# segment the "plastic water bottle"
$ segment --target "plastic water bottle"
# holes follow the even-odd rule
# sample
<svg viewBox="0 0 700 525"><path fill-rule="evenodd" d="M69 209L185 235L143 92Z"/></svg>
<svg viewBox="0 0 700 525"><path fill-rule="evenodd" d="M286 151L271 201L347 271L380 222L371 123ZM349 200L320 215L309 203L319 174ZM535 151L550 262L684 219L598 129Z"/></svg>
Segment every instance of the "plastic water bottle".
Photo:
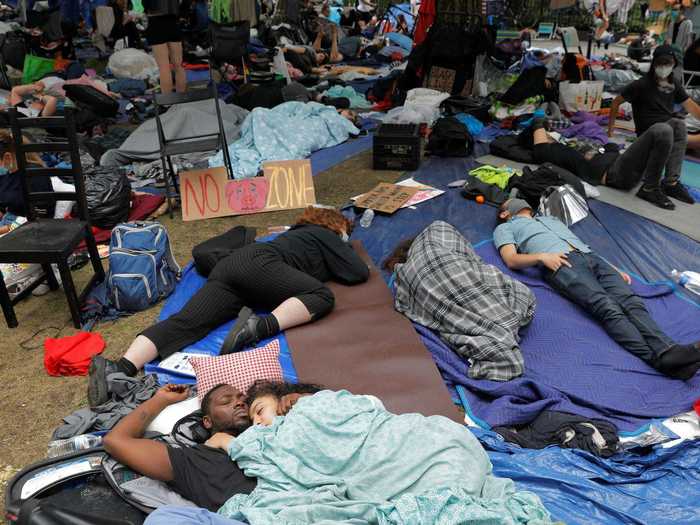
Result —
<svg viewBox="0 0 700 525"><path fill-rule="evenodd" d="M56 440L50 442L48 448L47 457L52 458L66 455L75 452L100 446L102 442L102 437L89 434L83 434L68 439Z"/></svg>
<svg viewBox="0 0 700 525"><path fill-rule="evenodd" d="M360 226L364 228L369 228L372 222L375 215L374 210L370 208L367 208L363 213L360 219Z"/></svg>
<svg viewBox="0 0 700 525"><path fill-rule="evenodd" d="M677 269L672 270L670 275L672 280L693 293L700 295L700 273L688 271L680 272Z"/></svg>

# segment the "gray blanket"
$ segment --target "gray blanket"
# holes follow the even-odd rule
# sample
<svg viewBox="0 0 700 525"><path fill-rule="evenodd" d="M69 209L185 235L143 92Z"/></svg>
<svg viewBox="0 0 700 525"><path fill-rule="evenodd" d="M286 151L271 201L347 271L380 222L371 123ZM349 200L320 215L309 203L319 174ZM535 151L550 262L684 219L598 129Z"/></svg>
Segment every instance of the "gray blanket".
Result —
<svg viewBox="0 0 700 525"><path fill-rule="evenodd" d="M142 403L152 397L159 387L157 377L151 374L139 378L129 377L121 373L113 373L107 377L110 400L94 409L88 408L81 409L64 418L63 424L53 432L52 440L65 439L90 432L105 431L110 430L125 416Z"/></svg>
<svg viewBox="0 0 700 525"><path fill-rule="evenodd" d="M195 102L173 106L161 116L165 137L169 140L180 138L184 138L218 132L218 125L215 106L213 100L204 100ZM158 138L155 117L140 125L119 148L106 151L101 158L100 162L101 166L112 166L130 164L134 162L149 162L160 158ZM249 112L235 105L220 104L226 139L229 144L239 138L241 124Z"/></svg>

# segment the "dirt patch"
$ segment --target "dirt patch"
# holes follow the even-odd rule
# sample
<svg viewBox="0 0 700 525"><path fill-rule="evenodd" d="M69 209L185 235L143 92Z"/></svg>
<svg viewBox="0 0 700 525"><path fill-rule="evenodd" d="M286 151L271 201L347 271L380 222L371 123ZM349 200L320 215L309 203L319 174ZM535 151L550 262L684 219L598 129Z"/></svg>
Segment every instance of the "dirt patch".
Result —
<svg viewBox="0 0 700 525"><path fill-rule="evenodd" d="M62 417L86 405L86 377L49 377L43 366L43 341L45 337L67 336L75 333L62 290L40 297L30 297L16 306L19 327L10 331L2 321L0 329L4 349L0 367L0 376L4 378L6 386L0 401L0 411L4 423L0 428L0 484L6 481L17 469L45 457L48 442L53 431L61 422ZM371 166L371 152L365 152L346 161L314 178L318 203L338 206L347 202L350 197L370 189L380 182L397 181L401 173L394 171L372 171ZM239 224L260 228L288 224L299 214L297 210L185 223L178 217L170 220L166 215L160 220L168 229L177 261L183 265L190 260L192 246ZM95 330L103 335L107 345L104 355L110 358L118 357L138 333L155 321L162 305L119 320L98 325ZM91 275L89 266L73 273L77 288L82 288Z"/></svg>

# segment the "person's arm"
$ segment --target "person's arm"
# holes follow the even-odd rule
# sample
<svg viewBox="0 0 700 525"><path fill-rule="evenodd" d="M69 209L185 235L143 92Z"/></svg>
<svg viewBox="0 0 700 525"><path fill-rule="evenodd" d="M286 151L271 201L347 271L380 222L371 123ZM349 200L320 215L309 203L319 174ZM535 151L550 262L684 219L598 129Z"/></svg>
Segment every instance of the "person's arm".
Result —
<svg viewBox="0 0 700 525"><path fill-rule="evenodd" d="M342 61L344 57L338 50L338 39L339 39L337 27L335 24L332 24L331 31L331 47L329 61L331 63L338 63Z"/></svg>
<svg viewBox="0 0 700 525"><path fill-rule="evenodd" d="M687 98L682 104L685 110L687 111L695 117L700 119L700 106L691 98Z"/></svg>
<svg viewBox="0 0 700 525"><path fill-rule="evenodd" d="M132 469L150 478L162 481L173 481L173 471L166 445L161 442L143 438L146 428L160 412L168 406L187 399L190 389L181 385L173 385L169 384L158 390L154 396L140 405L118 423L104 438L103 445L106 451L118 461L126 465Z"/></svg>
<svg viewBox="0 0 700 525"><path fill-rule="evenodd" d="M319 30L313 43L313 49L317 52L321 51L322 47L322 41L324 34L324 28L319 26Z"/></svg>
<svg viewBox="0 0 700 525"><path fill-rule="evenodd" d="M614 128L620 105L621 105L625 102L625 98L621 95L614 98L610 108L609 116L608 131L608 136L612 137L614 132Z"/></svg>
<svg viewBox="0 0 700 525"><path fill-rule="evenodd" d="M44 106L41 112L41 116L45 116L46 117L55 115L57 108L57 98L52 96L41 96L41 101Z"/></svg>
<svg viewBox="0 0 700 525"><path fill-rule="evenodd" d="M9 100L11 105L14 106L22 102L24 98L28 96L33 94L41 89L44 86L37 83L33 83L12 87Z"/></svg>
<svg viewBox="0 0 700 525"><path fill-rule="evenodd" d="M568 262L566 253L545 253L523 254L518 253L514 244L508 244L500 247L499 250L501 257L509 269L516 270L527 268L541 264L554 272L558 270L563 265L570 267L572 265Z"/></svg>
<svg viewBox="0 0 700 525"><path fill-rule="evenodd" d="M331 274L335 280L341 283L350 285L363 283L367 281L369 277L369 268L366 262L358 255L350 244L341 240L336 234L329 232L329 234L335 236L336 238L325 243L323 251L326 264Z"/></svg>
<svg viewBox="0 0 700 525"><path fill-rule="evenodd" d="M231 435L226 433L221 432L217 432L206 441L205 445L209 447L222 450L228 453L228 450L231 443L235 438Z"/></svg>

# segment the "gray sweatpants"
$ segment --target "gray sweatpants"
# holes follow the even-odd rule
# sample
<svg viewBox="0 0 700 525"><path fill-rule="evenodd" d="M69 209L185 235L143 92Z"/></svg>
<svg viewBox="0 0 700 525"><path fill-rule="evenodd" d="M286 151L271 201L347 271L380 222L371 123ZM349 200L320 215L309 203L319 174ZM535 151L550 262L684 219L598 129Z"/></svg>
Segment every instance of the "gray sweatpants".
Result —
<svg viewBox="0 0 700 525"><path fill-rule="evenodd" d="M633 188L642 180L647 187L658 187L665 172L664 183L674 183L679 180L687 143L687 131L684 119L674 118L664 123L656 123L649 128L633 143L618 158L608 171L606 179L606 185L626 190Z"/></svg>

